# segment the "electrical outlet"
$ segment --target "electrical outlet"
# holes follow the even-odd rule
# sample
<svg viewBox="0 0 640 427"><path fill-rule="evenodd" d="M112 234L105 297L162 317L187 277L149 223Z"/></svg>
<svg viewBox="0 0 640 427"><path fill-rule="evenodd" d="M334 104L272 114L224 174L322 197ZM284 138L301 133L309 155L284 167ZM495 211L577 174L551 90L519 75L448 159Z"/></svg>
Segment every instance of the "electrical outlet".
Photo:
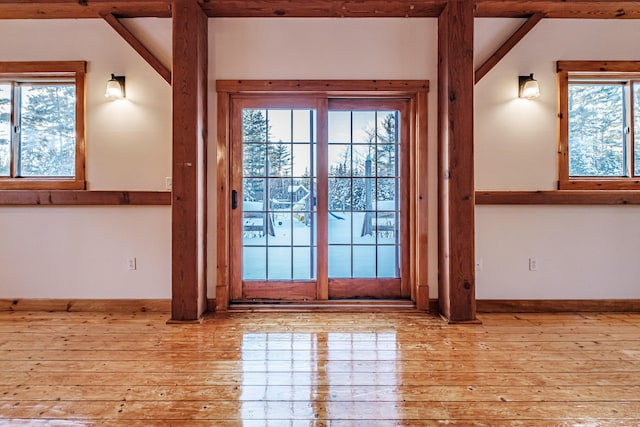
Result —
<svg viewBox="0 0 640 427"><path fill-rule="evenodd" d="M168 190L172 190L172 177L166 177L165 180L165 189Z"/></svg>
<svg viewBox="0 0 640 427"><path fill-rule="evenodd" d="M478 271L482 271L483 267L483 262L482 258L477 258L475 264L475 270Z"/></svg>
<svg viewBox="0 0 640 427"><path fill-rule="evenodd" d="M136 270L137 268L137 266L136 257L129 257L127 260L127 261L128 270Z"/></svg>
<svg viewBox="0 0 640 427"><path fill-rule="evenodd" d="M537 259L534 257L530 257L529 260L529 271L537 271L538 266Z"/></svg>

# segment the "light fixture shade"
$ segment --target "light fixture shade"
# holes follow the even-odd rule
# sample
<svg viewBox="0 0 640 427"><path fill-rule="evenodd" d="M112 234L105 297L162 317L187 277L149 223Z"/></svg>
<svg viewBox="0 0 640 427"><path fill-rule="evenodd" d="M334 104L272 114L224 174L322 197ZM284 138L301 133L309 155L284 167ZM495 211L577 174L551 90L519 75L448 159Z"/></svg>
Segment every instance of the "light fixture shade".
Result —
<svg viewBox="0 0 640 427"><path fill-rule="evenodd" d="M540 96L540 90L538 82L533 77L533 73L528 76L519 76L519 98L533 99Z"/></svg>
<svg viewBox="0 0 640 427"><path fill-rule="evenodd" d="M125 88L125 76L116 76L113 74L111 74L111 79L107 82L105 94L106 98L111 100L122 99L126 97Z"/></svg>

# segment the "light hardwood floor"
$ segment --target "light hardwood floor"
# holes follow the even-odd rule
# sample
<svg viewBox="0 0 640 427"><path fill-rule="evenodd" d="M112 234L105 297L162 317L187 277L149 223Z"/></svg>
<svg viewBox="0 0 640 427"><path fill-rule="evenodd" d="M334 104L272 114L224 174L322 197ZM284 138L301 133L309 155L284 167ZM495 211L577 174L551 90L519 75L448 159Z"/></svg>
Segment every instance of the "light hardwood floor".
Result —
<svg viewBox="0 0 640 427"><path fill-rule="evenodd" d="M439 318L411 311L378 313L234 313L212 316L200 325L166 325L167 313L108 314L95 313L0 312L0 425L5 426L293 426L502 425L535 426L603 425L640 426L640 314L481 314L482 325L448 325Z"/></svg>

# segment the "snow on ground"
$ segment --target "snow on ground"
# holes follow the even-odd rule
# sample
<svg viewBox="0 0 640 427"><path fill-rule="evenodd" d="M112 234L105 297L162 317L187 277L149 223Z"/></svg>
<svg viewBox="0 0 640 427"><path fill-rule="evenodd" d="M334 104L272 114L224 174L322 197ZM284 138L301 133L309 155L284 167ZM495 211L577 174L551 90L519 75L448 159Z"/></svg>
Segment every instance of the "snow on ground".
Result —
<svg viewBox="0 0 640 427"><path fill-rule="evenodd" d="M243 278L247 280L308 280L315 279L315 227L309 212L304 212L277 211L272 213L274 236L258 231L245 231L243 238ZM329 217L328 229L329 235L329 278L347 278L398 277L397 268L399 261L396 253L400 250L395 241L395 233L391 231L382 231L377 234L361 236L365 212L333 212ZM393 225L393 218L380 218L380 225ZM249 222L253 225L262 224L262 219L245 218L245 223Z"/></svg>

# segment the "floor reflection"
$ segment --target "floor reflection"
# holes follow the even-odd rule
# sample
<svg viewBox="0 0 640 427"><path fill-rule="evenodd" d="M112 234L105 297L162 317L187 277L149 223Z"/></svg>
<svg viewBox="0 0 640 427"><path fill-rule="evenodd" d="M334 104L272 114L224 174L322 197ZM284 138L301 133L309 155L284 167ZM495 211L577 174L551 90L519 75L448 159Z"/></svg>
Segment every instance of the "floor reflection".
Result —
<svg viewBox="0 0 640 427"><path fill-rule="evenodd" d="M258 419L265 426L300 426L317 425L315 420L344 420L393 420L399 418L397 403L403 400L397 387L402 383L399 349L394 332L384 333L247 333L243 335L241 354L242 359L241 408L241 418L244 426L256 426Z"/></svg>

